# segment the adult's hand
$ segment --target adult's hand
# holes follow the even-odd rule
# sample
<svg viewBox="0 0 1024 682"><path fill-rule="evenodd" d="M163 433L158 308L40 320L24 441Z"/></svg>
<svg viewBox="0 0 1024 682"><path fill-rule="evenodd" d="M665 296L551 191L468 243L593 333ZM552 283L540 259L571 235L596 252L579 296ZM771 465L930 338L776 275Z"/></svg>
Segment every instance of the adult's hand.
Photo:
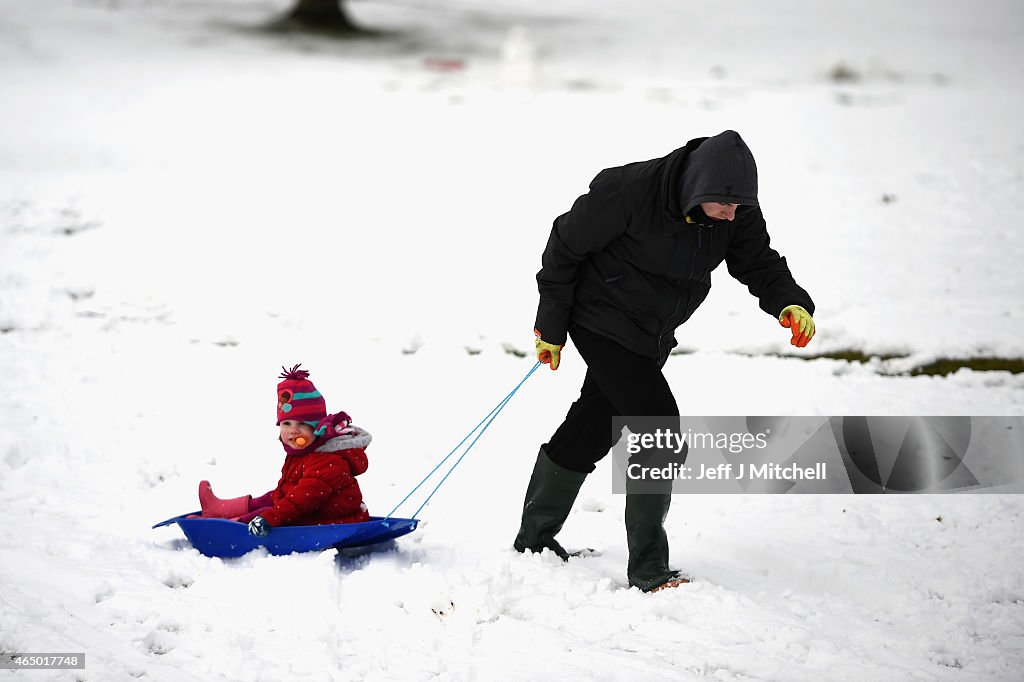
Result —
<svg viewBox="0 0 1024 682"><path fill-rule="evenodd" d="M560 352L564 345L557 345L546 342L541 337L539 332L535 330L536 339L535 340L536 356L537 360L545 364L549 364L552 371L557 370L560 363Z"/></svg>
<svg viewBox="0 0 1024 682"><path fill-rule="evenodd" d="M784 327L790 328L792 333L791 344L800 348L805 347L815 334L815 325L812 316L802 307L798 305L791 305L784 308L779 317L780 324Z"/></svg>

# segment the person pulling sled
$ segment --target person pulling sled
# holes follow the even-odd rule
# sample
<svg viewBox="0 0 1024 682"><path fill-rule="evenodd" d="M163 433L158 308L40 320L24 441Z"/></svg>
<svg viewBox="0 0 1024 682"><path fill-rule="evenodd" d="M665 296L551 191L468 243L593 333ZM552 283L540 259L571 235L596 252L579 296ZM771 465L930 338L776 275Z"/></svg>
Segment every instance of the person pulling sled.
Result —
<svg viewBox="0 0 1024 682"><path fill-rule="evenodd" d="M732 277L746 285L761 307L792 332L791 343L802 349L815 335L813 300L795 281L784 258L772 248L757 196L757 172L753 155L739 134L730 130L711 137L695 139L664 157L606 169L594 178L587 193L579 197L568 212L555 218L537 276L540 298L534 330L537 359L557 371L568 336L588 367L580 394L551 438L541 446L526 491L520 528L513 543L517 552L551 550L566 561L570 555L556 539L585 479L614 444L612 416L679 416L678 405L662 370L676 341L673 331L689 319L709 293L711 272L724 261ZM649 593L688 582L687 577L669 567L669 547L664 525L671 501L671 481L656 493L636 492L627 485L625 512L629 585Z"/></svg>

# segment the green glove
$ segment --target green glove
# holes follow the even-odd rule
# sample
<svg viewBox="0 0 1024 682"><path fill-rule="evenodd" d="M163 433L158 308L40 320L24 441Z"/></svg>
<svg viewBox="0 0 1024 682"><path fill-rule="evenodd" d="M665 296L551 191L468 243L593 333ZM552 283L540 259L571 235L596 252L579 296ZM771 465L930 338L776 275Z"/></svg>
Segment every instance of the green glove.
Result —
<svg viewBox="0 0 1024 682"><path fill-rule="evenodd" d="M552 371L557 370L560 363L560 352L564 345L556 345L545 342L540 336L540 332L535 329L534 332L536 337L535 342L536 354L537 360L545 364L549 364Z"/></svg>
<svg viewBox="0 0 1024 682"><path fill-rule="evenodd" d="M790 328L792 332L791 344L801 348L805 347L815 334L815 325L812 316L802 307L798 305L791 305L784 308L779 317L780 324L784 327Z"/></svg>

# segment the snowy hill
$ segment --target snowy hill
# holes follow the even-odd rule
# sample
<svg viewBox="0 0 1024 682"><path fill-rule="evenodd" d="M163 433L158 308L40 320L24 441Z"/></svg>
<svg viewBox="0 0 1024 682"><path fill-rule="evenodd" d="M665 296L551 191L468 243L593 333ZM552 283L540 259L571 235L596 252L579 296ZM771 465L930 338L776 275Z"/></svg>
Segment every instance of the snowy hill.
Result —
<svg viewBox="0 0 1024 682"><path fill-rule="evenodd" d="M693 414L866 415L1024 415L1024 374L963 368L947 376L910 375L933 360L995 358L1009 368L1023 357L1024 94L1018 86L1024 51L1024 11L1018 2L678 2L472 1L352 3L353 18L390 36L344 43L261 32L258 27L289 6L285 0L0 0L0 503L5 512L0 564L0 651L86 652L85 670L18 673L54 680L594 680L1018 680L1024 661L1024 501L1017 495L676 497L667 524L675 565L695 575L694 584L652 597L626 588L622 498L613 494L606 462L587 482L562 537L601 552L565 565L551 556L519 556L511 547L533 458L578 392L585 368L569 347L561 370L532 376L423 514L423 525L388 551L359 556L251 554L231 562L199 556L174 527L150 530L152 523L196 508L195 484L205 477L224 496L263 492L276 483L282 456L270 415L278 366L302 361L334 410L344 409L375 436L361 484L372 513L385 513L529 370L539 257L550 226L601 168L665 154L692 137L739 129L759 160L762 206L775 244L815 300L818 335L800 359L777 323L722 268L707 303L678 333L681 351L665 368L683 411Z"/></svg>

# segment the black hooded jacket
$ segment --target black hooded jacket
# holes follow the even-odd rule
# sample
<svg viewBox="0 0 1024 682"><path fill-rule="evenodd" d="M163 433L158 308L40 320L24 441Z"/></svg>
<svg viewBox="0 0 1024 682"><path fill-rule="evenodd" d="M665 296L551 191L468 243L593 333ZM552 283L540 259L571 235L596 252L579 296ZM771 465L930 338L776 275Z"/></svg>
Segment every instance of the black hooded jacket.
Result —
<svg viewBox="0 0 1024 682"><path fill-rule="evenodd" d="M753 156L737 132L727 131L713 137L695 139L665 157L602 170L590 184L590 191L577 199L570 211L555 219L537 276L540 300L535 327L545 342L563 344L572 325L582 326L663 363L676 343L673 331L690 317L710 292L710 273L724 260L731 275L749 288L763 310L777 318L786 305L799 304L813 314L813 301L793 278L784 258L771 248L764 218L757 203L757 174ZM734 221L711 221L699 207L702 202L740 203Z"/></svg>

